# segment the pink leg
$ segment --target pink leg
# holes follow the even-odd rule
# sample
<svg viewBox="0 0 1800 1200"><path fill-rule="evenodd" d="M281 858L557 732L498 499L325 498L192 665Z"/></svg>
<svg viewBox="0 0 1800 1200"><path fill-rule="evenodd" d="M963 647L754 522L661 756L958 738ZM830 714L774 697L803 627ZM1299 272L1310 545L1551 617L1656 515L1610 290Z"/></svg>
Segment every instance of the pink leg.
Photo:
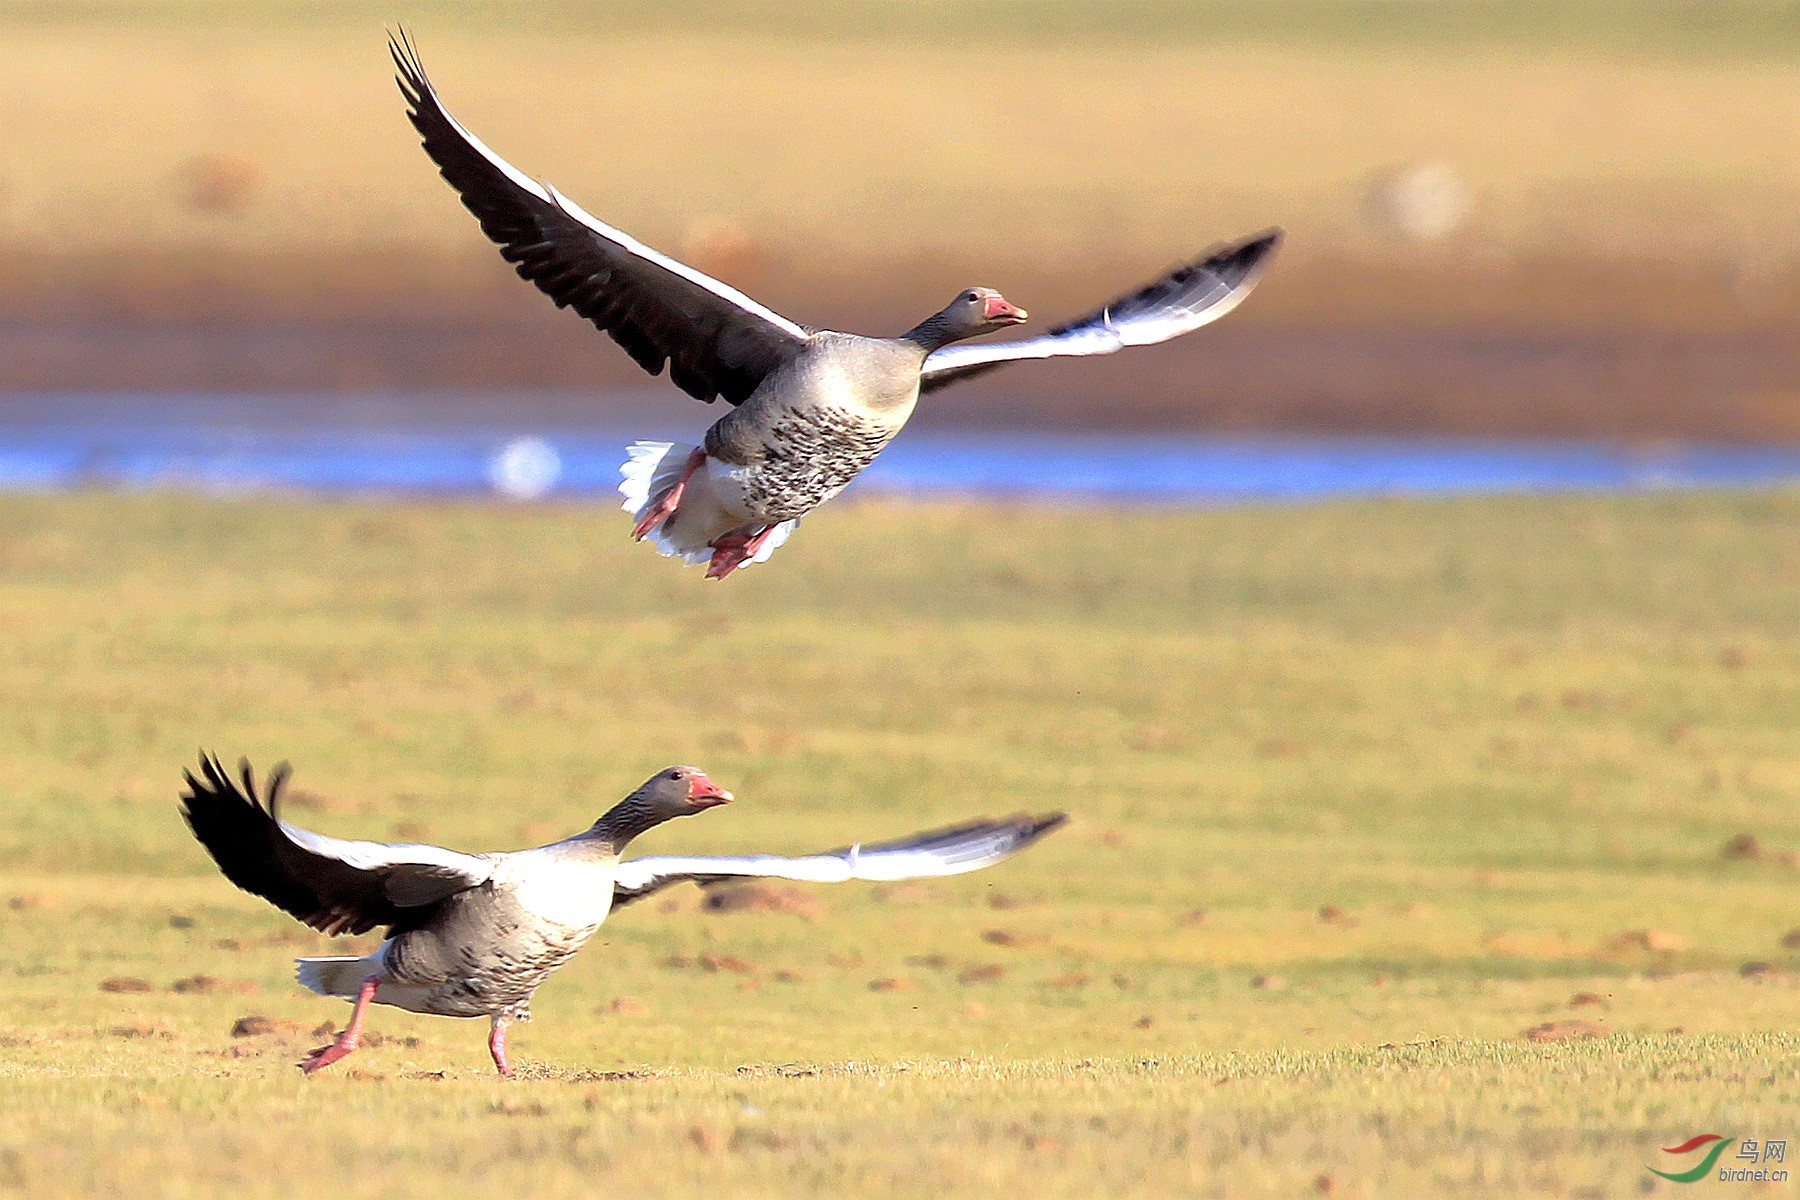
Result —
<svg viewBox="0 0 1800 1200"><path fill-rule="evenodd" d="M776 527L771 525L763 527L757 534L747 536L740 532L723 535L709 544L715 549L705 575L707 578L722 579L756 556L772 535Z"/></svg>
<svg viewBox="0 0 1800 1200"><path fill-rule="evenodd" d="M696 448L690 454L676 483L649 506L634 528L632 536L636 540L641 540L672 516L679 506L687 485L692 476L705 460L706 454L704 448Z"/></svg>
<svg viewBox="0 0 1800 1200"><path fill-rule="evenodd" d="M361 1029L366 1011L375 996L378 984L376 979L370 978L363 985L355 1002L351 1018L347 1026L331 1045L314 1049L300 1065L304 1073L309 1075L347 1056L359 1046Z"/></svg>
<svg viewBox="0 0 1800 1200"><path fill-rule="evenodd" d="M490 1052L499 1075L509 1077L513 1074L506 1054L506 1030L509 1023L509 1019L496 1015L492 1020L488 1044Z"/></svg>

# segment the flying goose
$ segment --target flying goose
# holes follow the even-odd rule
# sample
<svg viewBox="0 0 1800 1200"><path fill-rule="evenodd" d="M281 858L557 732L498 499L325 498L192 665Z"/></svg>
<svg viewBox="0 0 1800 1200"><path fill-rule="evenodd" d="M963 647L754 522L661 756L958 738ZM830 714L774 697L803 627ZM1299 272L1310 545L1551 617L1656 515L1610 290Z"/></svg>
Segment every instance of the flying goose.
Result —
<svg viewBox="0 0 1800 1200"><path fill-rule="evenodd" d="M289 769L284 762L268 776L265 801L245 760L235 782L215 757L202 755L199 775L184 771L183 817L229 881L329 935L358 934L386 925L386 939L367 956L298 958L297 981L318 994L355 1000L350 1021L334 1043L313 1050L300 1065L308 1075L355 1051L371 1002L437 1015L490 1018L489 1050L500 1075L511 1075L504 1039L510 1022L528 1019L531 995L593 935L611 910L686 880L706 886L749 876L827 882L949 876L992 866L1064 823L1065 813L982 819L874 845L857 845L800 858L655 856L620 860L630 841L663 822L727 803L733 796L693 766L671 766L657 773L579 834L535 849L471 855L431 845L342 840L292 826L277 816Z"/></svg>
<svg viewBox="0 0 1800 1200"><path fill-rule="evenodd" d="M1210 251L1090 314L1031 339L971 345L958 343L1024 322L1028 315L990 287L967 288L942 310L896 338L867 337L802 325L595 218L550 185L538 183L496 155L444 108L404 30L389 41L410 116L427 153L519 275L605 331L652 376L668 367L673 384L703 402L722 396L734 407L709 427L700 446L641 441L631 445L619 488L637 540L651 535L661 553L708 565L707 578L723 578L749 563L765 561L806 513L840 492L904 426L921 394L1020 359L1109 354L1128 346L1160 343L1215 321L1240 304L1258 280L1282 234L1276 229Z"/></svg>

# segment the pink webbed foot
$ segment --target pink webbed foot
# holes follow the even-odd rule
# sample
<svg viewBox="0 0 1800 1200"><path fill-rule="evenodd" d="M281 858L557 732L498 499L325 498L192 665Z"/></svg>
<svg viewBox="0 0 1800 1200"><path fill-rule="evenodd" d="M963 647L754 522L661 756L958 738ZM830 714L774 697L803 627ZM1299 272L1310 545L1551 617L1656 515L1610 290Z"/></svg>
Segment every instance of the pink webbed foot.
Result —
<svg viewBox="0 0 1800 1200"><path fill-rule="evenodd" d="M374 997L378 985L375 979L371 978L365 982L358 994L350 1021L332 1044L312 1050L299 1065L305 1075L310 1075L349 1055L359 1046L362 1023L367 1009Z"/></svg>
<svg viewBox="0 0 1800 1200"><path fill-rule="evenodd" d="M635 540L641 540L669 519L679 507L687 485L692 476L707 457L703 448L696 448L690 454L676 483L653 502L634 527L632 535Z"/></svg>
<svg viewBox="0 0 1800 1200"><path fill-rule="evenodd" d="M339 1039L330 1045L313 1049L299 1065L304 1074L310 1075L347 1056L358 1047L358 1043L347 1039L341 1035Z"/></svg>
<svg viewBox="0 0 1800 1200"><path fill-rule="evenodd" d="M705 574L708 579L723 579L756 556L774 533L776 526L770 525L753 534L737 531L722 536L709 543L714 551Z"/></svg>

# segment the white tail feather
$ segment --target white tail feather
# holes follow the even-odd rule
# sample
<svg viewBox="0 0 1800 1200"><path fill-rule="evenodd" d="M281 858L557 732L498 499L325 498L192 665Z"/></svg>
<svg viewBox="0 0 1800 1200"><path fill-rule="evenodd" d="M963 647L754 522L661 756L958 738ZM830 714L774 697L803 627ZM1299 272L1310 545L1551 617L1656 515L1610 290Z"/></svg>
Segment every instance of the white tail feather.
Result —
<svg viewBox="0 0 1800 1200"><path fill-rule="evenodd" d="M777 524L757 554L742 565L746 567L750 564L764 562L772 555L774 551L786 542L799 523L799 518Z"/></svg>
<svg viewBox="0 0 1800 1200"><path fill-rule="evenodd" d="M301 985L316 993L328 996L355 997L368 978L383 974L382 953L379 949L373 954L362 957L331 957L301 958L296 960L296 978Z"/></svg>
<svg viewBox="0 0 1800 1200"><path fill-rule="evenodd" d="M676 446L672 443L639 441L628 446L629 459L620 467L622 480L617 490L624 498L623 509L635 518L641 515L653 496L672 485L679 474L679 464L671 473L660 469L668 463L682 464L692 446ZM657 478L659 474L667 475L659 487Z"/></svg>
<svg viewBox="0 0 1800 1200"><path fill-rule="evenodd" d="M683 519L667 521L648 536L661 554L681 559L690 564L706 564L713 555L712 540L744 526L747 517L721 490L736 491L731 475L741 469L725 467L708 458L691 478L679 510ZM617 489L623 498L622 509L638 521L653 503L677 483L694 447L687 444L641 441L628 446L629 459L620 467L622 481ZM766 561L789 537L799 522L797 518L778 524L755 556L742 565Z"/></svg>

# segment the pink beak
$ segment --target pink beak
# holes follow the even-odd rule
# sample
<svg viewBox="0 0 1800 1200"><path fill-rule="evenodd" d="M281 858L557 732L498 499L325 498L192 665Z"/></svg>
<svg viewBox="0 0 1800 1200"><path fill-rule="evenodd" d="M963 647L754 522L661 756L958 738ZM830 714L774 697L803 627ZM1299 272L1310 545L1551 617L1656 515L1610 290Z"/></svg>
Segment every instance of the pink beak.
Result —
<svg viewBox="0 0 1800 1200"><path fill-rule="evenodd" d="M718 806L731 802L734 797L730 791L720 788L704 774L696 771L692 774L688 799L701 809Z"/></svg>
<svg viewBox="0 0 1800 1200"><path fill-rule="evenodd" d="M1028 316L1027 312L1014 306L1000 295L996 294L986 297L984 313L985 319L991 322L1002 322L1010 324L1024 323Z"/></svg>

